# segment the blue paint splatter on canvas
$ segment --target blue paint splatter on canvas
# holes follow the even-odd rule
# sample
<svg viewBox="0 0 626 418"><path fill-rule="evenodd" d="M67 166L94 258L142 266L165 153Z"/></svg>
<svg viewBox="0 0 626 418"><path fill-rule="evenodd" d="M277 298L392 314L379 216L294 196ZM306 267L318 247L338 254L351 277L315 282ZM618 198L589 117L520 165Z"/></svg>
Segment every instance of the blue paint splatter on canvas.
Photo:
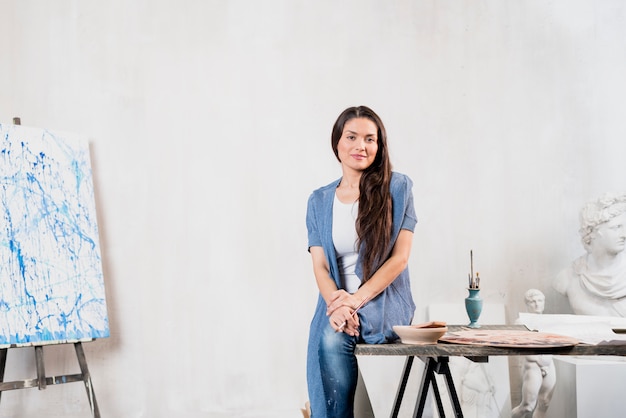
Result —
<svg viewBox="0 0 626 418"><path fill-rule="evenodd" d="M110 336L109 332L94 194L88 142L75 136L20 126L0 124L0 290L0 347L83 340Z"/></svg>

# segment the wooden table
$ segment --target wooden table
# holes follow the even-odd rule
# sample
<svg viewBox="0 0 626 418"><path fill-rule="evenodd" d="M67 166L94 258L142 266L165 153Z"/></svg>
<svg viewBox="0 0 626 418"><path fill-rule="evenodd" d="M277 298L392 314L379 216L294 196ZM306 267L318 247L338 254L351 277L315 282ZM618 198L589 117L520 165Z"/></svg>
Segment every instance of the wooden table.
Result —
<svg viewBox="0 0 626 418"><path fill-rule="evenodd" d="M422 417L429 388L432 385L440 417L445 417L443 406L435 378L435 373L444 375L455 417L463 417L460 405L448 363L451 356L458 356L465 357L475 362L487 362L490 356L520 356L548 354L553 355L582 356L626 356L626 341L596 345L582 344L564 347L535 347L531 348L484 346L442 343L430 345L411 345L399 343L385 344L358 344L355 351L355 355L407 356L390 417L397 418L415 356L421 358L425 364L418 397L414 412L414 417ZM511 330L522 330L527 329L522 325L483 325L480 329ZM450 332L468 329L464 326L448 325Z"/></svg>

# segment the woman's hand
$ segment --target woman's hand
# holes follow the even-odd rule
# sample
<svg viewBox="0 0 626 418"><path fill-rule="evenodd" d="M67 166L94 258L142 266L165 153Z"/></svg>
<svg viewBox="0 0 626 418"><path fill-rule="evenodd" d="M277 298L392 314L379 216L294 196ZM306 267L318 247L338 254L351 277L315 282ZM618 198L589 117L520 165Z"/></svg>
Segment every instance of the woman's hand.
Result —
<svg viewBox="0 0 626 418"><path fill-rule="evenodd" d="M359 336L358 326L359 328L359 320L358 316L354 310L346 306L341 306L332 313L329 317L329 322L333 329L337 332L344 332L351 336Z"/></svg>
<svg viewBox="0 0 626 418"><path fill-rule="evenodd" d="M331 293L330 299L327 305L327 315L329 316L333 314L335 310L345 306L353 310L362 302L351 294L342 289L340 289Z"/></svg>

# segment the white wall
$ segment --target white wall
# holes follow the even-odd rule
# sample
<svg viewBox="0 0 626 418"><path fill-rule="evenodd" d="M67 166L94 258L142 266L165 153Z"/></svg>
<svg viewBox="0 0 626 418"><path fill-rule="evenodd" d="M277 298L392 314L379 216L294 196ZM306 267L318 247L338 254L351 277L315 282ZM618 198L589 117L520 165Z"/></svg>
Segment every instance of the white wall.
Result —
<svg viewBox="0 0 626 418"><path fill-rule="evenodd" d="M608 190L626 191L624 101L626 94L626 4L619 0L455 1L163 1L0 1L0 122L19 115L24 125L81 133L91 140L112 337L85 346L101 411L104 417L298 417L306 398L305 355L308 325L317 296L306 247L305 210L308 193L340 175L328 143L335 117L348 105L367 104L376 110L387 124L394 168L413 177L418 219L411 262L417 321L424 318L427 303L463 302L471 248L487 301L506 304L509 320L523 307L522 292L534 286L547 292L547 311L567 311L567 303L550 292L550 279L582 250L577 233L577 212L584 202ZM3 392L0 417L88 417L85 390L77 383L39 390ZM10 350L6 381L34 371L29 351ZM73 368L72 350L53 346L46 358L48 370Z"/></svg>

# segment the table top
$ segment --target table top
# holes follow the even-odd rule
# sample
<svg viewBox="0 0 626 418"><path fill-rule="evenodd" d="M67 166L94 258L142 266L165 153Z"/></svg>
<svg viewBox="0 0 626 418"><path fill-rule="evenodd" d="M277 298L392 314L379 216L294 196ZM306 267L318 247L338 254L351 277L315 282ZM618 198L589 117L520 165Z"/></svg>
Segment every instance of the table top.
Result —
<svg viewBox="0 0 626 418"><path fill-rule="evenodd" d="M461 356L468 357L513 356L539 355L544 354L580 356L626 356L626 341L594 345L580 343L576 345L561 347L504 347L450 343L441 343L426 345L417 345L397 343L385 344L357 344L355 351L355 355L380 355L403 356L438 357ZM522 325L482 325L481 329L490 330L521 330L526 328ZM448 328L451 332L467 329L467 326L449 325Z"/></svg>

